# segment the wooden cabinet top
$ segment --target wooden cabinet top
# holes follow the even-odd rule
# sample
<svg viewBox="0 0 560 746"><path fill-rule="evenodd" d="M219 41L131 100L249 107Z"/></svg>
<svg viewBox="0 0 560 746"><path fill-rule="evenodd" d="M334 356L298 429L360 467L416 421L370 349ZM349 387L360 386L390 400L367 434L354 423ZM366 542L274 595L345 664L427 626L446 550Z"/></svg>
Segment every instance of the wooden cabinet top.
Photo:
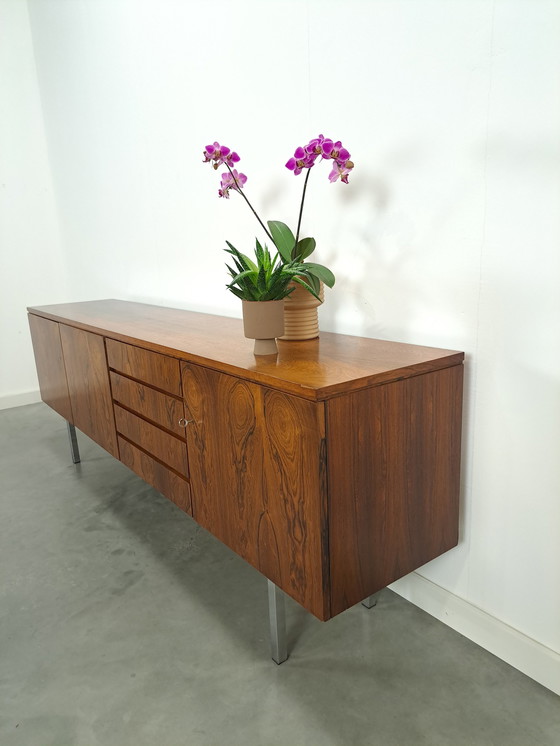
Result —
<svg viewBox="0 0 560 746"><path fill-rule="evenodd" d="M121 300L101 300L28 308L30 313L114 339L232 374L312 400L323 400L336 395L461 364L465 358L462 352L324 332L315 340L300 342L278 342L279 355L258 357L253 355L253 342L243 336L242 320Z"/></svg>

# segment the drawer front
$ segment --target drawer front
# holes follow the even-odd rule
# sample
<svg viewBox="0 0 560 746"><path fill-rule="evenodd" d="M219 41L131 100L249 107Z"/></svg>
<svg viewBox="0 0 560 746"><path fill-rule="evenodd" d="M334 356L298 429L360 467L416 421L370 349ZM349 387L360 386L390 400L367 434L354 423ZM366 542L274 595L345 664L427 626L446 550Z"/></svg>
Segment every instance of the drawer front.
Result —
<svg viewBox="0 0 560 746"><path fill-rule="evenodd" d="M119 448L121 461L145 481L187 513L192 515L192 508L190 487L188 482L119 436Z"/></svg>
<svg viewBox="0 0 560 746"><path fill-rule="evenodd" d="M179 361L174 358L113 340L107 338L106 342L109 367L119 372L172 394L181 397L182 393Z"/></svg>
<svg viewBox="0 0 560 746"><path fill-rule="evenodd" d="M115 420L118 433L134 443L175 470L184 477L188 477L188 468L186 444L182 441L119 406L115 404Z"/></svg>
<svg viewBox="0 0 560 746"><path fill-rule="evenodd" d="M181 425L179 421L185 417L183 401L163 393L141 383L125 377L115 372L110 373L113 400L182 437L186 437L185 424Z"/></svg>

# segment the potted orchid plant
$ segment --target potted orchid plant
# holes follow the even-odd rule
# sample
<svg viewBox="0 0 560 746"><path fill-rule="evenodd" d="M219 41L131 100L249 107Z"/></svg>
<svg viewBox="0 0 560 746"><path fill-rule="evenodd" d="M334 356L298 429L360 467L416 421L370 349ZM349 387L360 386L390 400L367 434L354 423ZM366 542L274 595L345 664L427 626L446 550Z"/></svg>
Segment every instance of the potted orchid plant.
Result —
<svg viewBox="0 0 560 746"><path fill-rule="evenodd" d="M332 183L338 180L348 184L348 176L354 164L350 161L350 154L340 143L320 135L305 146L297 148L293 157L288 160L286 167L296 175L306 171L298 218L296 234L283 222L274 220L264 223L243 191L247 178L245 174L238 172L236 165L240 160L239 155L228 147L215 142L204 149L204 162L211 163L216 170L223 165L227 170L221 174L219 197L229 199L231 190L240 194L257 219L265 234L277 250L273 257L267 247L256 240L255 261L227 242L227 251L232 257L234 266L226 265L231 277L227 288L243 301L245 315L248 310L246 304L256 301L281 302L286 299L288 304L291 296L300 285L300 292L312 300L315 308L322 300L322 283L332 288L336 280L333 273L327 267L307 260L316 248L316 240L311 237L300 238L300 231L307 186L311 169L319 159L332 161L332 168L328 179ZM262 307L255 312L262 314ZM270 343L266 349L273 349ZM312 331L311 336L318 336ZM275 328L280 329L279 322ZM283 331L276 335L282 336Z"/></svg>

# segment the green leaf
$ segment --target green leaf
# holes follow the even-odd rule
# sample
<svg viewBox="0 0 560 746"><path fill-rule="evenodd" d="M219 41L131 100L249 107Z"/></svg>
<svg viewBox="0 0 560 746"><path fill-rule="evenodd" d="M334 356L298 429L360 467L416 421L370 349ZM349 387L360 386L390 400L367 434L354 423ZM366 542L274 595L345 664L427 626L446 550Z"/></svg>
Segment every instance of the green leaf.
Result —
<svg viewBox="0 0 560 746"><path fill-rule="evenodd" d="M256 267L257 271L259 271L263 264L264 251L262 246L258 240L256 240L256 244L255 253L257 261L257 265Z"/></svg>
<svg viewBox="0 0 560 746"><path fill-rule="evenodd" d="M258 274L257 283L257 287L260 293L264 293L267 289L266 274L264 266L261 266Z"/></svg>
<svg viewBox="0 0 560 746"><path fill-rule="evenodd" d="M311 285L304 281L301 276L294 276L293 281L299 284L309 291L313 296L319 300L320 300L320 298L318 294L311 286Z"/></svg>
<svg viewBox="0 0 560 746"><path fill-rule="evenodd" d="M235 270L226 263L226 267L230 273L231 277L234 278L238 274L239 270Z"/></svg>
<svg viewBox="0 0 560 746"><path fill-rule="evenodd" d="M226 285L226 289L227 288L235 295L239 298L243 300L244 298L244 294L238 289L230 285Z"/></svg>
<svg viewBox="0 0 560 746"><path fill-rule="evenodd" d="M316 247L316 242L314 238L308 237L309 238L304 238L298 241L295 252L296 256L302 261L312 254Z"/></svg>
<svg viewBox="0 0 560 746"><path fill-rule="evenodd" d="M255 277L255 273L251 270L247 270L234 276L230 284L234 284L238 283L246 278L249 278L253 284L256 284Z"/></svg>
<svg viewBox="0 0 560 746"><path fill-rule="evenodd" d="M229 241L225 241L229 247L229 251L227 248L225 251L231 254L244 262L246 268L250 268L257 273L258 269L254 262L248 257L235 248Z"/></svg>
<svg viewBox="0 0 560 746"><path fill-rule="evenodd" d="M314 291L318 294L320 293L320 281L315 275L306 272L305 276L310 285L313 287Z"/></svg>
<svg viewBox="0 0 560 746"><path fill-rule="evenodd" d="M233 254L233 258L235 266L238 272L234 273L250 270L250 267L246 266L248 265L241 260L240 260L234 255ZM227 263L226 266L228 266Z"/></svg>
<svg viewBox="0 0 560 746"><path fill-rule="evenodd" d="M285 224L279 221L266 221L274 242L278 251L284 260L287 262L291 261L292 257L292 251L295 245L295 238L290 228Z"/></svg>
<svg viewBox="0 0 560 746"><path fill-rule="evenodd" d="M335 277L333 273L326 267L322 265L313 263L306 262L304 265L308 273L313 275L323 282L326 285L331 288L335 285Z"/></svg>

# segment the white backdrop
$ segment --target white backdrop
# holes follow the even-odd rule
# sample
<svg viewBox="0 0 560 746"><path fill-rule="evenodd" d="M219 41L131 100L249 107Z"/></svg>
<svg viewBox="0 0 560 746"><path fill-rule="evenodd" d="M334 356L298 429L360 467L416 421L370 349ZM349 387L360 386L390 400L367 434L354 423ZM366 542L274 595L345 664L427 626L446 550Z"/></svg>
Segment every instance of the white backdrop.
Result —
<svg viewBox="0 0 560 746"><path fill-rule="evenodd" d="M283 167L296 146L321 133L344 142L356 165L348 185L327 183L328 165L313 170L304 222L305 233L318 238L317 257L336 271L337 283L320 312L322 329L467 351L461 544L395 588L554 689L560 690L560 458L560 292L560 5L557 1L481 0L349 0L186 2L167 0L0 0L0 85L6 105L0 121L0 233L2 264L0 401L7 407L36 399L37 386L25 316L25 305L115 297L240 316L239 302L225 290L224 238L249 251L259 226L236 194L228 201L217 199L218 177L202 160L202 147L216 138L240 152L249 196L265 218L295 223L302 182ZM510 638L506 651L493 638Z"/></svg>

